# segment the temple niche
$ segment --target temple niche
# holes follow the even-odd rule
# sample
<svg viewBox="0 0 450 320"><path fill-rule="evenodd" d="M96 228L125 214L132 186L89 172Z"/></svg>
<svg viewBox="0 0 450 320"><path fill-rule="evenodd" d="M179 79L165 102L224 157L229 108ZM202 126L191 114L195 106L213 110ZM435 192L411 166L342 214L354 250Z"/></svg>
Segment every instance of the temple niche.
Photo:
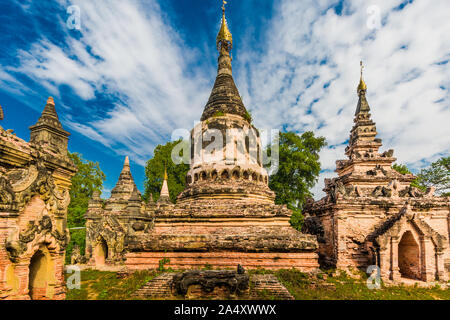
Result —
<svg viewBox="0 0 450 320"><path fill-rule="evenodd" d="M67 210L70 200L71 177L75 174L76 168L68 157L67 148L69 133L63 129L56 112L53 98L49 98L42 114L37 123L30 128L30 142L26 142L15 135L12 130L6 130L0 127L0 299L65 299L64 264L65 249L69 239L69 233L67 229ZM4 111L0 110L0 119Z"/></svg>
<svg viewBox="0 0 450 320"><path fill-rule="evenodd" d="M359 98L348 145L345 151L348 159L336 161L337 178L325 179L325 197L319 201L309 201L303 211L308 217L306 221L306 228L309 232L318 236L320 261L323 266L334 266L340 269L359 268L365 271L368 266L375 265L380 268L382 280L397 282L403 278L428 282L437 281L447 281L449 272L450 254L449 248L450 212L448 197L434 196L434 189L430 188L424 192L410 185L415 178L412 174L400 174L391 167L395 160L392 149L382 153L378 151L382 144L381 139L376 138L377 132L375 123L371 119L370 108L366 98L367 87L361 75L361 79L357 90Z"/></svg>
<svg viewBox="0 0 450 320"><path fill-rule="evenodd" d="M233 45L233 40L227 24L224 11L216 45L219 52L217 76L211 94L198 124L191 132L191 165L186 177L186 189L178 196L176 204L170 202L166 174L158 203L151 200L147 204L142 201L130 174L127 159L117 185L114 189L110 199L104 201L96 196L92 199L87 214L87 253L90 263L99 267L104 263L112 265L120 264L130 270L159 268L161 262L175 269L195 269L207 267L236 269L238 263L247 269L263 268L268 269L296 268L307 272L318 269L317 241L315 235L303 234L291 227L289 222L292 212L285 206L275 205L275 193L268 186L268 174L262 165L260 133L252 124L251 118L244 105L232 76L231 52Z"/></svg>

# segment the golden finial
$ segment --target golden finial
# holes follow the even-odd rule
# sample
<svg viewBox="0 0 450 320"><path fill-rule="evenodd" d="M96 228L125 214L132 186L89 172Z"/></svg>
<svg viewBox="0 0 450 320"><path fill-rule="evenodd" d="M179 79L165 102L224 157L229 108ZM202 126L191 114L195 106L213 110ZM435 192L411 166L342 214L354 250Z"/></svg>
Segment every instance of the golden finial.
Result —
<svg viewBox="0 0 450 320"><path fill-rule="evenodd" d="M165 165L164 179L164 180L168 180L167 169Z"/></svg>
<svg viewBox="0 0 450 320"><path fill-rule="evenodd" d="M223 13L221 27L218 35L216 41L217 46L218 50L220 49L219 44L221 42L228 42L230 45L230 49L231 49L233 41L232 39L232 35L228 27L225 15L225 6L227 3L227 1L223 0L223 4L222 9Z"/></svg>
<svg viewBox="0 0 450 320"><path fill-rule="evenodd" d="M47 101L47 104L55 105L53 97L50 96Z"/></svg>
<svg viewBox="0 0 450 320"><path fill-rule="evenodd" d="M360 61L361 72L360 81L360 82L358 86L358 92L364 90L364 91L368 89L367 88L366 84L363 79L363 72L364 66L362 61Z"/></svg>

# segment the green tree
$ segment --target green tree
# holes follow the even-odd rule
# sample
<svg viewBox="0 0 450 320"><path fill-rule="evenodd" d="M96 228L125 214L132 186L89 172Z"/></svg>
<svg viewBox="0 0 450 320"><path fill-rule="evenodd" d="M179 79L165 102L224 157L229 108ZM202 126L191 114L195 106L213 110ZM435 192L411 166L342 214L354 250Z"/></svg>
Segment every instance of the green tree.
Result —
<svg viewBox="0 0 450 320"><path fill-rule="evenodd" d="M432 163L428 168L422 169L418 175L418 180L420 185L426 188L431 187L435 187L437 193L446 196L450 196L450 157L444 157Z"/></svg>
<svg viewBox="0 0 450 320"><path fill-rule="evenodd" d="M413 174L405 164L396 164L396 163L392 165L392 167L393 169L401 174L405 175L406 174ZM419 178L415 178L411 183L411 186L415 187L423 191L427 188L420 184Z"/></svg>
<svg viewBox="0 0 450 320"><path fill-rule="evenodd" d="M428 187L436 187L436 193L445 196L450 196L449 188L450 190L450 157L444 157L432 163L429 167L421 169L421 170L414 181L412 181L411 185L418 188L424 192ZM402 174L412 174L412 172L408 169L406 165L402 164L394 164L392 167L393 169Z"/></svg>
<svg viewBox="0 0 450 320"><path fill-rule="evenodd" d="M180 164L178 165L174 164L171 158L172 150L181 140L173 142L169 142L164 145L159 145L155 148L153 158L147 161L145 169L146 177L145 184L144 200L148 201L152 193L154 201L158 201L163 182L165 168L167 168L168 178L168 184L170 195L172 202L175 202L178 195L180 193L185 189L185 183L186 175L189 170L189 164Z"/></svg>
<svg viewBox="0 0 450 320"><path fill-rule="evenodd" d="M272 190L276 192L276 198L275 202L278 204L284 204L294 211L291 221L293 227L300 230L303 222L302 207L307 197L312 197L310 190L317 182L321 169L319 158L319 153L327 144L324 137L315 137L313 132L305 132L300 136L293 132L280 133L279 160L279 167L277 172L270 177L269 186Z"/></svg>
<svg viewBox="0 0 450 320"><path fill-rule="evenodd" d="M92 196L94 191L102 191L103 183L106 178L105 174L101 170L98 162L94 162L83 159L82 155L78 153L69 153L69 157L76 166L78 170L72 179L72 186L70 192L71 201L68 208L68 228L79 228L85 227L85 220L84 215L87 210L89 201ZM71 253L73 249L74 245L78 245L83 253L85 249L85 229L77 229L73 230L70 230L71 236L71 240L66 250L66 261L69 262Z"/></svg>
<svg viewBox="0 0 450 320"><path fill-rule="evenodd" d="M396 163L392 165L392 167L393 169L401 174L412 174L412 173L409 169L405 164L396 164Z"/></svg>

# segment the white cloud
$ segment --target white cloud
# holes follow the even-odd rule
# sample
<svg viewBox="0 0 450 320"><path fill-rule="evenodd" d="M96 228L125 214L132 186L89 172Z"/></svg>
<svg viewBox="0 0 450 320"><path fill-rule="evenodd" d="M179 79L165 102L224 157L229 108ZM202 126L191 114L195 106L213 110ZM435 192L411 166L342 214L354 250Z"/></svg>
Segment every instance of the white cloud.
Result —
<svg viewBox="0 0 450 320"><path fill-rule="evenodd" d="M321 152L322 167L325 171L314 191L317 197L322 194L323 178L332 176L336 160L344 158L345 142L348 138L357 102L356 88L359 78L359 61L364 59L369 104L385 149L394 148L399 162L407 164L416 169L439 156L450 153L449 99L450 77L450 63L441 63L450 60L450 42L445 41L450 33L447 0L435 0L432 5L425 1L415 1L406 5L403 10L392 10L403 2L399 0L367 1L357 0L344 2L342 16L337 15L332 7L337 1L325 0L313 1L281 0L265 33L265 50L262 54L247 47L239 51L235 72L238 87L259 128L284 128L301 132L309 130L326 137L329 147ZM118 98L113 109L105 110L103 119L96 118L87 123L70 123L71 128L114 149L120 154L131 153L141 165L150 154L156 143L166 140L174 128L191 128L194 121L199 119L211 87L206 81L211 76L212 68L186 47L175 31L168 25L154 0L144 2L107 0L103 1L80 0L75 3L81 7L82 37L78 40L68 34L66 47L60 48L45 40L34 44L30 53L22 52L20 71L38 80L50 91L58 95L61 84L69 86L83 99L93 99L99 92ZM368 17L367 8L372 5L379 5L383 26L377 30L370 30L367 26ZM70 1L59 0L63 6L71 5Z"/></svg>
<svg viewBox="0 0 450 320"><path fill-rule="evenodd" d="M34 44L29 52L20 51L21 66L15 70L30 76L56 96L61 96L60 89L62 85L71 87L78 96L86 101L95 99L98 93L105 94L118 99L113 109L102 111L107 116L99 119L92 113L93 119L86 123L67 123L69 127L92 139L126 153L130 153L136 162L143 164L151 154L156 143L166 140L175 128L190 128L195 120L199 118L210 89L206 84L205 77L197 74L203 69L192 70L194 54L186 47L169 25L165 24L162 13L155 1L101 1L81 0L76 3L81 9L81 37L77 39L67 32L66 47L61 48L45 39ZM62 7L72 5L71 2L60 0ZM76 106L72 106L72 115L77 113ZM61 26L65 29L65 23L60 21ZM190 75L186 74L189 66Z"/></svg>
<svg viewBox="0 0 450 320"><path fill-rule="evenodd" d="M356 87L359 80L359 60L364 60L366 66L365 77L368 88L368 98L377 127L385 149L394 148L399 162L408 164L415 169L418 163L424 166L424 159L434 159L450 152L450 114L449 101L450 63L436 64L450 59L450 43L445 40L450 32L450 24L448 20L448 1L433 1L432 5L424 1L415 1L405 6L403 10L393 11L402 1L345 1L343 11L349 15L338 16L331 6L336 1L306 1L284 0L267 33L266 47L268 51L255 63L252 52L241 58L248 61L238 82L258 125L287 125L288 129L299 131L311 130L326 137L330 147L321 153L322 169L335 170L334 160L344 159L344 143L348 138L357 102ZM366 25L368 17L367 8L374 4L379 6L384 25L377 31L370 30ZM320 176L320 184L315 187L316 197L323 195L323 178L332 176L329 170Z"/></svg>

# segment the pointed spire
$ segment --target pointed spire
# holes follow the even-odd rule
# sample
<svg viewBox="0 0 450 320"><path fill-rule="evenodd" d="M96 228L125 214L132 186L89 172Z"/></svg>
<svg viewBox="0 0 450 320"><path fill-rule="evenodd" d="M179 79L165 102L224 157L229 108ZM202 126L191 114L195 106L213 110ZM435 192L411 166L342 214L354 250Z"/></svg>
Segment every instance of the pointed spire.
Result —
<svg viewBox="0 0 450 320"><path fill-rule="evenodd" d="M161 189L160 198L158 199L158 203L165 202L170 202L170 195L168 187L168 183L167 181L168 179L166 167L165 168L164 179L163 184Z"/></svg>
<svg viewBox="0 0 450 320"><path fill-rule="evenodd" d="M224 0L223 1L222 12L222 16L221 27L219 32L217 36L216 42L218 51L221 52L222 47L226 47L228 52L231 51L233 43L232 35L228 27L228 26L225 14L225 5L228 3Z"/></svg>
<svg viewBox="0 0 450 320"><path fill-rule="evenodd" d="M117 183L111 192L111 199L122 199L129 200L135 190L138 192L132 174L131 174L129 158L130 157L126 156L122 170Z"/></svg>
<svg viewBox="0 0 450 320"><path fill-rule="evenodd" d="M360 61L361 72L360 81L357 90L359 98L359 99L355 115L356 116L361 113L369 114L370 108L365 95L367 90L367 86L363 79L363 71L364 67L362 61Z"/></svg>
<svg viewBox="0 0 450 320"><path fill-rule="evenodd" d="M55 106L54 100L53 97L50 96L47 101L48 106L49 105L51 105Z"/></svg>
<svg viewBox="0 0 450 320"><path fill-rule="evenodd" d="M378 150L381 145L381 140L376 138L377 132L375 123L371 120L370 107L365 96L367 87L363 79L363 69L364 67L362 61L360 62L361 72L360 81L358 87L358 94L359 98L355 114L354 123L355 123L350 134L349 145L346 149L346 154L351 158L372 157Z"/></svg>
<svg viewBox="0 0 450 320"><path fill-rule="evenodd" d="M364 90L365 92L367 89L367 87L363 79L363 72L364 66L362 61L360 61L361 74L360 78L360 82L358 86L358 91L357 89L358 93L359 93L359 92Z"/></svg>
<svg viewBox="0 0 450 320"><path fill-rule="evenodd" d="M53 127L58 129L62 129L62 126L59 120L59 118L56 112L55 103L53 97L49 97L48 99L45 107L42 114L37 123L37 125L41 124L42 125L49 125Z"/></svg>
<svg viewBox="0 0 450 320"><path fill-rule="evenodd" d="M201 118L201 122L218 115L232 114L238 115L250 122L251 119L243 103L238 90L235 84L232 74L232 59L230 55L232 47L232 36L230 31L229 31L225 15L225 6L226 2L224 1L221 27L217 39L217 47L219 51L218 66L218 70L216 80L209 99Z"/></svg>
<svg viewBox="0 0 450 320"><path fill-rule="evenodd" d="M37 144L46 144L48 145L63 155L67 157L67 149L68 137L71 135L66 131L64 130L62 126L55 108L55 103L53 98L49 97L42 113L36 124L30 127L30 134L31 142Z"/></svg>
<svg viewBox="0 0 450 320"><path fill-rule="evenodd" d="M0 120L3 120L4 119L4 115L3 110L0 104Z"/></svg>

